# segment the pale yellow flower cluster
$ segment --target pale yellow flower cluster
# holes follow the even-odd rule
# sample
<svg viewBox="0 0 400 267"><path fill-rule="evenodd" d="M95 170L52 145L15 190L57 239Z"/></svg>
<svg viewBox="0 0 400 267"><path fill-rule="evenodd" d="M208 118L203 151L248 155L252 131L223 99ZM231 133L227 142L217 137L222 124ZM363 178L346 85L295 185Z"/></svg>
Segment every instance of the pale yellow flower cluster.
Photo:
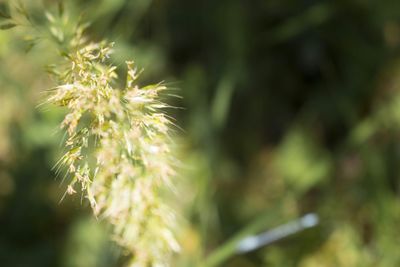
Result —
<svg viewBox="0 0 400 267"><path fill-rule="evenodd" d="M47 102L68 108L68 112L61 125L66 130L68 137L65 144L68 149L57 165L66 167L67 174L73 178L67 189L67 194L74 194L78 189L78 185L84 191L96 215L106 218L113 226L115 238L120 245L133 254L131 266L168 266L171 254L179 250L179 245L174 236L175 220L174 214L161 196L173 186L171 179L175 174L173 167L174 160L171 156L169 130L171 122L162 111L167 105L159 101L159 93L167 88L161 83L140 88L136 83L139 74L131 61L127 63L127 80L124 88L118 89L116 67L106 64L112 49L112 43L101 42L78 46L74 51L65 56L66 66L56 72L60 84L51 91Z"/></svg>

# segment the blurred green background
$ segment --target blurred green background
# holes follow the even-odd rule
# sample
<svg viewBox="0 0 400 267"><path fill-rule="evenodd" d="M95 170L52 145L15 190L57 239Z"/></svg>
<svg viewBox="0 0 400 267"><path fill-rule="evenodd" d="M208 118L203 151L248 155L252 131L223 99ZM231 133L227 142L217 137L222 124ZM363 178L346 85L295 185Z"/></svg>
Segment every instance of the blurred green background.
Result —
<svg viewBox="0 0 400 267"><path fill-rule="evenodd" d="M64 0L71 17L76 18L83 12L85 20L92 22L87 34L94 40L107 39L116 42L113 60L117 66L133 58L144 70L142 83L163 80L183 99L165 99L181 109L169 111L183 130L177 130L179 156L184 162L178 184L182 226L180 239L184 249L172 266L197 266L228 251L227 256L218 262L218 266L299 266L303 267L338 266L400 266L400 166L400 0L344 0L332 1L302 0L217 0L188 1L170 0ZM92 216L86 200L77 195L59 202L67 186L50 170L62 152L62 134L57 129L64 113L56 109L36 108L44 99L42 92L54 84L45 72L45 65L55 62L57 53L40 43L28 53L23 39L15 30L0 31L0 266L11 267L115 267L124 265L125 255L109 239L107 225ZM247 254L229 253L229 240L238 234L265 231L309 212L317 213L321 220L318 226ZM40 21L44 20L44 8L56 11L56 1L26 1L29 11ZM0 7L4 8L7 1L0 1Z"/></svg>

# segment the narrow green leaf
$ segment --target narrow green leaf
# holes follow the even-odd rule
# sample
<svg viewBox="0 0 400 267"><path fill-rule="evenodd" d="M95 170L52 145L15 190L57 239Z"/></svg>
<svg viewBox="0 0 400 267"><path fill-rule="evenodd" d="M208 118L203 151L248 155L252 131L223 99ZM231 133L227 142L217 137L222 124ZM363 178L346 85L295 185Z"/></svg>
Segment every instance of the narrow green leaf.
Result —
<svg viewBox="0 0 400 267"><path fill-rule="evenodd" d="M0 26L0 30L5 30L10 29L18 25L14 23L4 23L6 24L1 24Z"/></svg>
<svg viewBox="0 0 400 267"><path fill-rule="evenodd" d="M5 11L0 9L0 17L7 19L11 19L11 16Z"/></svg>
<svg viewBox="0 0 400 267"><path fill-rule="evenodd" d="M4 3L0 3L0 18L9 19L13 18L11 17L8 5Z"/></svg>
<svg viewBox="0 0 400 267"><path fill-rule="evenodd" d="M59 0L58 5L59 16L62 17L64 13L64 4L62 0Z"/></svg>

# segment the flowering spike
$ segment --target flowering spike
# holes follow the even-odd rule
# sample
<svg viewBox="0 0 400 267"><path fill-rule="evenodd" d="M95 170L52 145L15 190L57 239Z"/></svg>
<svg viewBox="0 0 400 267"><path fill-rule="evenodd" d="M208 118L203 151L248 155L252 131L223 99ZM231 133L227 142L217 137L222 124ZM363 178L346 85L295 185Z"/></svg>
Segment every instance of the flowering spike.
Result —
<svg viewBox="0 0 400 267"><path fill-rule="evenodd" d="M78 27L75 35L70 42L70 52L64 55L65 67L56 69L52 72L60 83L50 93L47 102L56 105L66 107L68 111L60 126L66 130L68 137L65 143L67 150L60 161L71 178L71 182L67 189L66 194L76 194L76 184L80 184L96 216L102 214L114 227L114 236L118 243L133 254L132 266L167 266L172 253L179 251L179 245L174 236L175 222L173 213L161 197L161 191L173 184L171 180L175 174L172 165L169 143L169 121L159 109L166 107L158 98L160 92L167 88L161 84L140 87L135 83L140 75L132 61L127 61L127 79L124 91L113 87L117 82L116 66L107 64L114 43L101 42L97 43L88 43L82 34L83 30ZM54 19L52 14L46 15L51 23ZM56 28L54 32L58 37L63 36Z"/></svg>

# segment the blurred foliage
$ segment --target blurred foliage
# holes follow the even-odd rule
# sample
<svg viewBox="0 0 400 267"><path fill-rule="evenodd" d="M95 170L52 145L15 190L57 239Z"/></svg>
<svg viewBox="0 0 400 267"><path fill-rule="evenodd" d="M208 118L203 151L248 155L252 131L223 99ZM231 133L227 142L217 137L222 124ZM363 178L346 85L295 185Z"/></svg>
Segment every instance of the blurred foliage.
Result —
<svg viewBox="0 0 400 267"><path fill-rule="evenodd" d="M130 58L145 69L143 82L156 81L162 78L182 96L182 100L166 99L179 108L172 115L183 130L177 132L182 165L179 202L185 227L181 239L183 250L174 266L195 266L224 254L217 266L257 266L399 266L400 258L397 248L400 244L400 189L399 178L400 154L399 138L400 134L400 2L395 0L373 1L271 0L267 1L213 0L198 1L158 0L75 0L66 2L65 8L92 21L88 32L94 40L105 38L117 42L113 59L118 66ZM108 242L107 228L100 221L87 219L89 205L78 197L67 198L59 204L66 185L50 171L61 153L60 145L62 137L56 128L63 114L54 110L35 108L42 100L41 92L52 85L43 68L56 56L39 42L26 54L27 43L19 37L17 28L0 32L0 261L2 266L123 266L125 260L118 248ZM316 212L321 218L320 225L250 253L238 255L229 250L230 242L239 236L269 229L308 212ZM26 1L29 9L38 21L44 20L43 9L57 10L55 1L38 1ZM0 1L1 11L6 6Z"/></svg>

